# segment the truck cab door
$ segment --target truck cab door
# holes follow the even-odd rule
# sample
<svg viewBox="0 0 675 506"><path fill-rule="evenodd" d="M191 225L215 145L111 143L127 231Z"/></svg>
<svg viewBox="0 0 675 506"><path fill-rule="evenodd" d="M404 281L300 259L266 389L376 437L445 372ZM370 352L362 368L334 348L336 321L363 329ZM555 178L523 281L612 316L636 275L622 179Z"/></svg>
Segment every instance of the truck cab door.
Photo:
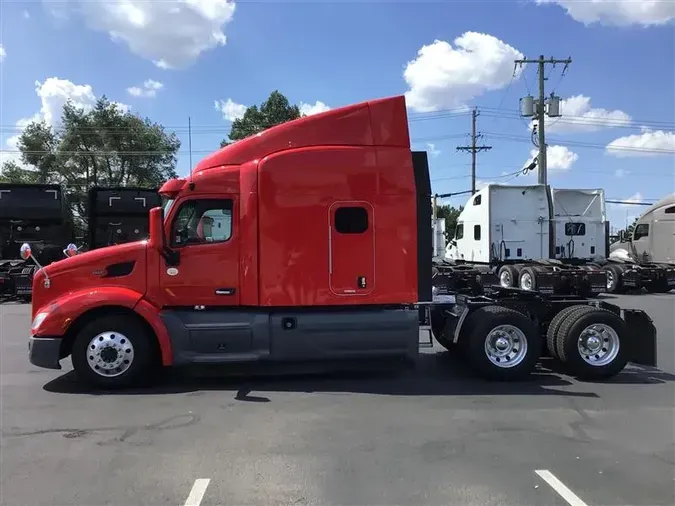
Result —
<svg viewBox="0 0 675 506"><path fill-rule="evenodd" d="M329 209L329 271L330 289L334 294L342 296L360 296L369 294L373 291L375 283L375 247L374 224L374 210L369 202L334 202Z"/></svg>
<svg viewBox="0 0 675 506"><path fill-rule="evenodd" d="M238 208L238 200L236 195L216 198L194 198L183 200L172 215L169 235L167 241L171 249L179 254L178 262L169 262L162 258L159 276L163 305L176 307L201 305L208 306L239 306L239 247L235 225Z"/></svg>

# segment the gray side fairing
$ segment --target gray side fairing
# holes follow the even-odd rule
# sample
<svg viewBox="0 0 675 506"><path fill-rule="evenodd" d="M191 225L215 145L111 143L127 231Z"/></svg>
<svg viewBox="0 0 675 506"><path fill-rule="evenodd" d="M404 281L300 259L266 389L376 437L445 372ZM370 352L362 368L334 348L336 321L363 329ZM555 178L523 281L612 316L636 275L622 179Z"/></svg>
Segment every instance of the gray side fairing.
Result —
<svg viewBox="0 0 675 506"><path fill-rule="evenodd" d="M248 310L241 308L214 309L209 310L165 309L159 314L171 338L174 365L232 363L266 361L278 362L399 357L413 360L417 358L419 349L419 310L404 308L386 309L382 308L348 309L310 309L296 308L264 310L260 308Z"/></svg>

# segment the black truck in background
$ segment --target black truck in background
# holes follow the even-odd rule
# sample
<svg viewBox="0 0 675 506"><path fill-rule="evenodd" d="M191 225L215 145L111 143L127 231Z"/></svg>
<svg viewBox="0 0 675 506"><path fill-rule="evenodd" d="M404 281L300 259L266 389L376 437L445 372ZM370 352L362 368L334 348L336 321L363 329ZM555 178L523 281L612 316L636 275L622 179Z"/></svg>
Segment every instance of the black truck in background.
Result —
<svg viewBox="0 0 675 506"><path fill-rule="evenodd" d="M89 250L112 245L141 240L148 237L148 216L150 209L163 205L157 188L123 187L95 187L89 190L88 199L88 219L87 246Z"/></svg>
<svg viewBox="0 0 675 506"><path fill-rule="evenodd" d="M60 185L38 184L17 184L1 183L0 188L0 296L13 296L28 300L32 291L32 277L36 267L33 262L26 262L20 258L20 247L25 242L30 243L35 257L43 266L63 258L63 249L73 238L73 233L68 221L66 204Z"/></svg>
<svg viewBox="0 0 675 506"><path fill-rule="evenodd" d="M22 243L30 243L34 256L43 266L64 258L66 246L76 241L74 231L68 219L67 206L60 185L0 184L0 298L13 297L30 301L32 290L32 278L37 268L33 262L26 262L19 257ZM151 208L163 205L157 188L121 187L94 187L89 190L87 198L87 225L83 244L77 244L78 249L87 250L148 238L148 215Z"/></svg>

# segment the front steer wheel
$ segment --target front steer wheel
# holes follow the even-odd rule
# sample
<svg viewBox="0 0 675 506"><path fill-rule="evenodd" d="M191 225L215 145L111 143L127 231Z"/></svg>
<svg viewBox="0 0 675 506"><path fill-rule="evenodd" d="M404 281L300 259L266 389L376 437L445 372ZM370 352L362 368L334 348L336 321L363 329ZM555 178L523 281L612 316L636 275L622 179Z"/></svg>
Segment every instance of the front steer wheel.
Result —
<svg viewBox="0 0 675 506"><path fill-rule="evenodd" d="M464 331L460 341L472 366L480 376L490 380L507 381L524 379L532 372L540 356L542 348L542 340L532 322L523 314L508 308L497 306L487 306L476 310L470 315L464 325Z"/></svg>
<svg viewBox="0 0 675 506"><path fill-rule="evenodd" d="M139 384L151 378L156 362L155 351L151 343L151 336L141 323L126 315L107 315L88 324L76 335L72 350L72 362L79 379L88 384L106 388L124 388Z"/></svg>

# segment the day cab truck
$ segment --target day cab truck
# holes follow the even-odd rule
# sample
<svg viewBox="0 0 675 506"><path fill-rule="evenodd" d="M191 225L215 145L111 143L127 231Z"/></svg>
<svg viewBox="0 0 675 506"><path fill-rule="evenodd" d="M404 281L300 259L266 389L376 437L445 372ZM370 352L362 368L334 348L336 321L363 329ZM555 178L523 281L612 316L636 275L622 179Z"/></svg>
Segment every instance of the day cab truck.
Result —
<svg viewBox="0 0 675 506"><path fill-rule="evenodd" d="M189 177L167 181L160 189L166 205L150 210L148 240L116 245L78 254L40 269L34 277L29 361L38 366L59 370L60 360L70 355L79 379L106 387L124 387L145 379L154 366L306 363L335 365L337 361L388 359L409 363L418 359L421 331L431 332L442 345L465 353L474 370L490 379L509 380L527 377L547 348L575 375L594 378L615 375L629 362L656 365L656 330L646 313L574 297L563 298L503 288L493 294L470 297L450 293L441 282L432 283L431 190L426 152L411 152L405 98L398 96L352 105L285 123L227 146L200 161ZM30 257L30 245L25 244L22 256Z"/></svg>
<svg viewBox="0 0 675 506"><path fill-rule="evenodd" d="M16 184L2 183L0 187L0 295L30 300L32 289L32 277L36 268L33 262L26 263L20 256L20 248L23 242L29 242L33 245L35 257L45 265L62 258L61 250L71 239L69 228L66 223L66 208L60 185L38 184Z"/></svg>
<svg viewBox="0 0 675 506"><path fill-rule="evenodd" d="M648 208L638 219L629 238L622 234L621 239L610 246L609 262L604 268L607 272L608 280L607 284L609 293L621 293L629 290L645 288L650 293L664 293L675 289L675 194L670 194Z"/></svg>
<svg viewBox="0 0 675 506"><path fill-rule="evenodd" d="M606 290L606 274L596 261L608 256L608 223L605 217L604 191L600 190L568 189L553 189L546 185L515 185L489 184L470 198L459 217L454 240L447 248L446 259L454 264L444 267L464 276L473 270L484 278L496 276L501 287L519 287L524 290L533 290L556 295L576 295L593 298Z"/></svg>

